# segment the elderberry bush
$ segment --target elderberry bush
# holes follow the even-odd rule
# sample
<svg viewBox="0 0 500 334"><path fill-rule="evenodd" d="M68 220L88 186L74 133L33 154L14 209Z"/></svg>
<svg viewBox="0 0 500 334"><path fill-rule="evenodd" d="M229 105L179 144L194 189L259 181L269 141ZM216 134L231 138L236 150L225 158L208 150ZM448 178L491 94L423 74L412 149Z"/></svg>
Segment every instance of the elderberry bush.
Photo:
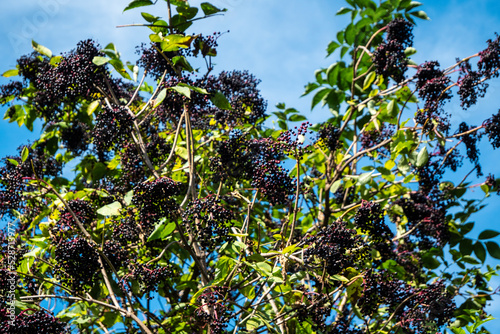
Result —
<svg viewBox="0 0 500 334"><path fill-rule="evenodd" d="M0 161L0 218L10 224L0 235L0 333L103 333L117 331L153 334L176 333L335 333L350 334L373 333L429 334L462 331L490 319L488 305L499 296L490 281L497 273L493 260L500 258L499 233L493 225L471 237L476 213L484 206L482 195L493 198L500 184L484 162L485 155L494 162L496 151L479 154L480 140L489 140L494 148L500 147L500 113L471 124L456 122L455 107L469 114L499 77L500 52L498 35L486 42L484 49L450 63L439 60L414 63L414 30L420 29L417 19L426 17L418 2L349 0L338 13L350 15L348 27L334 35L328 49L332 64L315 72L303 95L311 97L314 123L307 120L308 115L282 103L269 108L259 79L245 69L227 69L217 58L225 41L226 33L197 31L198 21L222 14L225 10L207 2L196 5L174 0L164 2L132 1L124 11L140 9L148 35L137 49L138 61L123 60L116 44L100 45L96 40L83 40L72 50L57 55L33 41L34 53L19 57L15 68L3 74L15 78L0 87L0 104L6 108L5 119L31 130L40 123L40 137ZM163 18L148 12L152 5L162 6ZM55 301L57 313L54 317L44 308ZM15 315L8 308L12 295L15 299ZM425 54L423 59L436 59L441 55Z"/></svg>

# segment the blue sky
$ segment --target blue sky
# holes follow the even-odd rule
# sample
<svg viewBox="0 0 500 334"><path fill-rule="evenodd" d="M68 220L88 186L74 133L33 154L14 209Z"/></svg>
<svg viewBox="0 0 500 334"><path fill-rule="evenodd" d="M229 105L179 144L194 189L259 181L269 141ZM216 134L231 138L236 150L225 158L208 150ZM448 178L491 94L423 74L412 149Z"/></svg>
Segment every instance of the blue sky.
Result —
<svg viewBox="0 0 500 334"><path fill-rule="evenodd" d="M336 11L345 4L341 1L322 0L312 1L284 0L213 0L215 6L228 8L226 15L195 23L190 32L209 32L231 30L219 39L219 56L215 59L216 71L239 69L246 69L262 80L260 87L269 104L269 112L273 112L275 103L282 102L303 112L315 123L327 118L329 113L318 108L310 112L310 97L300 98L305 84L314 79L314 71L321 67L328 67L336 58L325 58L326 45L344 25L346 18L335 16ZM121 13L130 0L101 1L97 0L76 1L64 0L17 0L13 1L2 1L0 27L0 73L15 67L16 61L21 55L31 52L31 39L48 47L56 54L72 49L81 39L94 38L103 46L110 42L114 42L124 59L135 62L135 46L148 41L149 30L145 28L115 28L118 24L143 23L138 10ZM495 31L500 33L500 3L492 0L477 1L439 0L435 1L423 1L423 8L430 15L431 21L419 21L414 30L414 45L419 52L412 58L418 63L429 60L439 60L443 67L453 64L456 57L465 57L484 49L487 39L494 38ZM477 125L485 118L498 111L500 105L496 97L500 92L500 84L498 80L491 82L487 96L477 105L464 112L456 102L446 105L456 123L463 121ZM29 138L36 138L39 133L35 133L0 120L0 157L15 153L15 149ZM488 207L475 217L478 229L490 228L499 229L496 217L500 216L498 197L494 196L489 201ZM500 176L500 150L494 151L485 140L482 146L482 158L483 170ZM141 9L161 16L167 16L161 0L159 5ZM0 78L0 84L8 83L8 79ZM500 302L497 310L496 314L500 318ZM190 1L196 5L202 1ZM477 189L479 197L483 193Z"/></svg>

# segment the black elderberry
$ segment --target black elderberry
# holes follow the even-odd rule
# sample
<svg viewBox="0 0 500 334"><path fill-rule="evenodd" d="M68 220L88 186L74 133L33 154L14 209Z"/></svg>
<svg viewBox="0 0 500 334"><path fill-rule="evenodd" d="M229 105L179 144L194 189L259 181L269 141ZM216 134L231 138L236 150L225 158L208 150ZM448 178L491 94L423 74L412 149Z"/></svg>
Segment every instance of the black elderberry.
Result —
<svg viewBox="0 0 500 334"><path fill-rule="evenodd" d="M334 151L338 148L342 146L342 143L339 141L340 137L340 128L336 127L329 123L325 123L321 128L319 131L319 136L318 136L320 141L319 143L324 145L333 152Z"/></svg>
<svg viewBox="0 0 500 334"><path fill-rule="evenodd" d="M129 114L126 108L121 106L114 106L111 110L108 106L104 106L102 111L97 115L95 124L92 135L94 145L99 157L101 161L105 160L106 154L110 149L116 146L120 147L123 142L126 142L133 126L133 116Z"/></svg>
<svg viewBox="0 0 500 334"><path fill-rule="evenodd" d="M368 234L375 240L379 241L390 240L393 236L393 234L387 225L384 221L384 215L379 203L376 203L363 200L362 204L354 218L354 224L358 227L364 232Z"/></svg>
<svg viewBox="0 0 500 334"><path fill-rule="evenodd" d="M489 39L487 42L489 46L484 50L479 53L480 59L477 64L479 70L482 75L487 78L499 76L500 60L500 37L497 33L494 40Z"/></svg>
<svg viewBox="0 0 500 334"><path fill-rule="evenodd" d="M325 262L327 274L336 275L346 268L354 265L356 260L361 253L364 244L359 234L358 236L355 230L347 228L347 224L342 221L337 221L319 231L317 235L306 241L309 246L304 253L306 262L313 264L316 258Z"/></svg>
<svg viewBox="0 0 500 334"><path fill-rule="evenodd" d="M232 238L228 235L232 226L233 213L221 205L221 201L217 199L213 194L203 199L196 200L190 203L187 208L183 211L183 220L190 223L196 227L197 238L202 246L207 248L209 251L213 251L217 246L222 244L223 242L232 240Z"/></svg>
<svg viewBox="0 0 500 334"><path fill-rule="evenodd" d="M22 311L19 315L17 315L12 325L8 320L8 316L1 316L2 310L0 310L0 317L3 321L0 320L0 334L30 334L34 333L41 334L61 334L70 333L69 326L45 311L36 311L31 314L27 314L31 309Z"/></svg>
<svg viewBox="0 0 500 334"><path fill-rule="evenodd" d="M477 103L478 98L482 98L486 93L486 89L488 88L488 84L484 82L482 74L476 71L473 71L469 62L465 61L460 64L460 76L457 82L459 88L458 92L461 101L461 105L464 110Z"/></svg>
<svg viewBox="0 0 500 334"><path fill-rule="evenodd" d="M100 269L100 265L98 259L99 256L96 250L84 239L80 237L76 237L68 240L62 240L57 243L55 249L55 259L57 262L57 267L63 283L69 286L76 291L83 291L92 286L95 278Z"/></svg>
<svg viewBox="0 0 500 334"><path fill-rule="evenodd" d="M492 145L495 149L500 147L500 109L499 112L488 119L483 123L483 125L485 129L485 133L487 134L490 141Z"/></svg>
<svg viewBox="0 0 500 334"><path fill-rule="evenodd" d="M158 286L163 283L166 279L172 278L175 273L174 269L170 266L163 266L156 264L138 264L132 273L132 277L138 281L140 285L141 293L153 292L158 290Z"/></svg>

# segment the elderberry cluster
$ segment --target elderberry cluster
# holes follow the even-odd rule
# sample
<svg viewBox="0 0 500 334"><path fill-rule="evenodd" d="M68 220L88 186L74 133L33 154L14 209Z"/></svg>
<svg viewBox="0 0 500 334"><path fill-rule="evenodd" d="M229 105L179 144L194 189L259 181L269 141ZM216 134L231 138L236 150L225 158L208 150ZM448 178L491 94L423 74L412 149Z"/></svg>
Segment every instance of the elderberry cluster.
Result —
<svg viewBox="0 0 500 334"><path fill-rule="evenodd" d="M217 150L217 156L211 159L211 169L215 174L215 178L219 180L226 180L228 183L232 178L238 181L249 180L254 188L258 188L259 190L271 204L284 204L289 201L294 192L294 180L288 176L288 171L281 166L281 161L284 157L284 152L293 151L293 143L275 140L268 138L246 140L241 132L233 132L228 140L221 142Z"/></svg>
<svg viewBox="0 0 500 334"><path fill-rule="evenodd" d="M434 332L442 326L449 324L454 315L456 309L456 305L451 294L447 292L444 284L441 280L431 284L425 289L418 289L413 293L414 297L409 300L401 311L400 320L400 324L403 329L411 333L420 334L426 334L430 332Z"/></svg>
<svg viewBox="0 0 500 334"><path fill-rule="evenodd" d="M326 304L328 297L323 295L320 295L316 293L307 291L306 287L302 286L298 288L303 292L303 297L300 304L296 305L296 313L298 321L301 322L309 321L311 323L314 330L319 330L324 331L326 327L325 320L329 315L331 310Z"/></svg>
<svg viewBox="0 0 500 334"><path fill-rule="evenodd" d="M361 206L356 214L354 218L354 224L364 232L371 236L372 240L381 241L390 240L393 236L393 234L387 225L384 221L384 216L383 212L379 203L372 202L363 200Z"/></svg>
<svg viewBox="0 0 500 334"><path fill-rule="evenodd" d="M67 207L61 212L59 220L56 225L55 229L62 231L70 229L78 229L77 224L74 218L69 209L71 209L80 222L84 227L89 227L90 225L97 216L94 209L90 203L86 201L79 199L68 201L69 210Z"/></svg>
<svg viewBox="0 0 500 334"><path fill-rule="evenodd" d="M394 126L392 125L387 126L383 124L380 130L375 129L362 132L359 139L360 140L362 149L368 149L376 146L382 143L383 141L392 137L394 133ZM382 146L376 150L381 153L387 155L391 155L389 150L386 146Z"/></svg>
<svg viewBox="0 0 500 334"><path fill-rule="evenodd" d="M12 100L11 96L13 96L18 99L22 94L24 87L22 83L23 82L16 81L12 81L5 85L0 86L0 105L4 105L10 101Z"/></svg>
<svg viewBox="0 0 500 334"><path fill-rule="evenodd" d="M330 334L363 334L364 332L360 329L355 328L351 327L350 323L349 312L347 311L338 316L336 320L333 324L332 324L327 333Z"/></svg>
<svg viewBox="0 0 500 334"><path fill-rule="evenodd" d="M13 209L24 213L26 206L24 202L23 191L27 191L29 187L25 184L25 180L36 178L54 177L60 174L62 169L61 164L45 152L43 145L38 145L34 148L23 145L18 148L19 156L8 156L2 159L3 165L0 169L0 215L6 215L13 216ZM28 150L28 157L23 162L21 156L23 150Z"/></svg>
<svg viewBox="0 0 500 334"><path fill-rule="evenodd" d="M80 237L76 237L68 240L61 240L56 243L55 252L55 258L57 262L57 268L61 276L61 281L76 291L83 291L93 285L94 279L99 271L100 267L98 260L98 254L86 240Z"/></svg>
<svg viewBox="0 0 500 334"><path fill-rule="evenodd" d="M127 140L133 126L133 117L124 106L113 106L113 108L109 108L108 106L104 106L102 112L99 113L96 118L96 122L92 134L94 146L100 160L102 161L106 159L106 154L112 147L120 145Z"/></svg>
<svg viewBox="0 0 500 334"><path fill-rule="evenodd" d="M37 91L34 101L42 110L43 116L50 120L57 119L62 110L54 110L54 106L58 106L65 102L75 103L79 98L89 98L95 94L99 94L99 90L95 87L106 87L105 80L107 74L104 67L96 66L92 61L95 56L105 56L99 51L99 47L95 41L89 39L78 43L76 49L62 56L61 60L55 67L44 60L38 65L36 78L33 82Z"/></svg>
<svg viewBox="0 0 500 334"><path fill-rule="evenodd" d="M432 197L420 191L411 193L409 198L404 198L394 202L402 207L404 213L408 220L407 227L408 230L415 228L413 235L419 239L419 247L422 249L427 249L431 247L442 247L449 239L449 232L448 225L445 218L446 214L446 203L442 200L442 195L436 194Z"/></svg>
<svg viewBox="0 0 500 334"><path fill-rule="evenodd" d="M84 153L87 149L91 141L90 127L85 123L77 120L73 122L72 121L71 126L66 127L61 130L61 141L66 149L70 152L74 154L75 156L79 156Z"/></svg>
<svg viewBox="0 0 500 334"><path fill-rule="evenodd" d="M442 131L447 131L449 128L449 122L446 115L441 111L445 101L451 99L452 95L450 90L446 88L450 85L450 78L444 75L443 71L439 69L439 63L436 61L430 61L419 66L416 75L417 79L416 86L417 87L419 96L424 100L424 109L417 111L415 118L418 124L423 125L425 130L428 130L434 127L433 122L437 122L438 128Z"/></svg>
<svg viewBox="0 0 500 334"><path fill-rule="evenodd" d="M309 246L304 252L305 262L313 264L316 258L324 262L326 266L326 270L328 274L333 275L340 273L344 269L354 265L364 243L355 230L347 228L347 224L342 221L336 221L318 232L315 236L311 237L307 242Z"/></svg>
<svg viewBox="0 0 500 334"><path fill-rule="evenodd" d="M232 225L233 213L221 205L220 206L221 201L212 195L203 199L199 199L191 202L183 212L182 216L184 221L194 224L196 228L197 239L202 247L206 247L209 251L213 251L217 246L224 242L233 239L228 234Z"/></svg>
<svg viewBox="0 0 500 334"><path fill-rule="evenodd" d="M139 240L139 236L140 230L136 221L133 216L129 216L124 219L114 228L112 236L114 240L117 240L120 244L125 245L129 243L133 243Z"/></svg>
<svg viewBox="0 0 500 334"><path fill-rule="evenodd" d="M320 128L318 138L319 139L318 143L325 146L333 152L337 149L343 145L339 140L340 138L340 129L329 123L326 123Z"/></svg>
<svg viewBox="0 0 500 334"><path fill-rule="evenodd" d="M33 312L32 314L27 314L27 310L23 311L18 315L16 317L12 325L10 322L7 313L5 309L0 309L0 334L26 334L30 333L45 334L61 334L70 333L70 330L68 326L52 315L42 310Z"/></svg>
<svg viewBox="0 0 500 334"><path fill-rule="evenodd" d="M132 273L132 277L137 280L140 286L141 293L144 293L157 291L160 284L175 275L175 271L170 265L164 266L157 264L138 264Z"/></svg>
<svg viewBox="0 0 500 334"><path fill-rule="evenodd" d="M357 303L358 306L362 314L366 316L370 316L377 312L381 304L382 305L387 305L392 314L403 301L414 293L413 289L411 286L400 280L396 279L395 275L385 271L378 272L371 269L364 275L362 286L363 292Z"/></svg>
<svg viewBox="0 0 500 334"><path fill-rule="evenodd" d="M469 62L470 61L464 61L460 63L460 76L457 81L459 88L458 92L461 101L461 105L464 110L477 103L478 98L484 97L486 93L486 89L488 88L488 84L482 80L483 77L481 73L477 71L473 71ZM457 63L461 60L457 59Z"/></svg>
<svg viewBox="0 0 500 334"><path fill-rule="evenodd" d="M166 71L169 76L173 76L176 74L174 68L170 65L171 63L164 58L172 59L175 56L179 54L182 50L175 52L160 52L161 48L160 43L153 43L148 47L143 42L140 46L136 47L136 54L140 55L137 65L142 68L151 76L156 79L160 78L163 74Z"/></svg>
<svg viewBox="0 0 500 334"><path fill-rule="evenodd" d="M163 124L172 121L177 122L180 118L184 111L184 105L188 105L190 111L192 127L203 129L210 129L217 128L217 124L233 127L246 122L254 123L264 117L267 105L256 86L261 82L246 71L235 71L231 72L222 72L217 76L210 76L205 79L194 80L188 77L179 78L175 77L168 78L164 83L164 88L171 88L181 83L205 89L209 94L203 94L192 91L190 99L175 91L169 89L166 97L162 103L157 109L155 115ZM229 106L222 109L213 104L212 99L222 99L218 94L222 94L229 101Z"/></svg>
<svg viewBox="0 0 500 334"><path fill-rule="evenodd" d="M173 181L172 179L165 177L160 178L150 182L148 181L140 183L134 188L134 196L131 202L139 208L139 217L141 226L148 232L161 217L172 217L177 214L178 206L177 202L173 197L181 194L181 183Z"/></svg>
<svg viewBox="0 0 500 334"><path fill-rule="evenodd" d="M376 73L387 78L390 77L398 83L402 82L404 79L404 74L406 71L408 62L404 52L407 47L412 46L412 42L413 36L412 32L413 26L410 22L403 19L396 19L387 24L387 33L385 42L381 43L373 53L372 60L376 68Z"/></svg>
<svg viewBox="0 0 500 334"><path fill-rule="evenodd" d="M479 136L477 132L473 132L471 133L465 134L459 137L466 146L467 157L468 157L470 161L476 165L477 173L478 177L482 174L481 171L481 167L479 164L479 157L480 153L477 147L477 143ZM457 133L464 133L474 128L473 126L469 126L463 121L459 126Z"/></svg>
<svg viewBox="0 0 500 334"><path fill-rule="evenodd" d="M496 114L492 115L492 117L486 120L483 124L486 133L494 149L499 148L500 148L500 111Z"/></svg>
<svg viewBox="0 0 500 334"><path fill-rule="evenodd" d="M480 59L477 64L479 70L481 74L487 78L499 76L500 60L500 37L497 33L494 40L489 39L487 42L488 46L485 50L479 52Z"/></svg>
<svg viewBox="0 0 500 334"><path fill-rule="evenodd" d="M129 260L128 253L117 241L107 240L103 245L103 253L106 257L111 263L114 269L118 270L128 264ZM103 258L103 262L106 267L110 266Z"/></svg>
<svg viewBox="0 0 500 334"><path fill-rule="evenodd" d="M210 328L210 332L216 334L220 334L224 333L229 321L230 321L231 317L229 313L229 305L226 301L226 296L227 288L221 287L211 287L210 290L204 293L198 297L198 301L199 307L196 309L195 314L197 318L204 326L209 324Z"/></svg>

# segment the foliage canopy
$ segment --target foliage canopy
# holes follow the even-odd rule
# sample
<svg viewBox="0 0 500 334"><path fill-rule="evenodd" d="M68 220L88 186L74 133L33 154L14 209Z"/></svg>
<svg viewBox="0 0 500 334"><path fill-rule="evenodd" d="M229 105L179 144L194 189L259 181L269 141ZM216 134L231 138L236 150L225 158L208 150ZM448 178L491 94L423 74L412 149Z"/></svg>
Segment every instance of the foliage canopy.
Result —
<svg viewBox="0 0 500 334"><path fill-rule="evenodd" d="M2 75L21 78L0 87L0 104L9 106L4 118L32 130L35 119L44 122L39 140L20 147L17 156L4 157L0 171L0 215L16 228L1 234L0 305L1 333L123 332L132 333L396 333L489 333L482 325L492 318L485 308L496 292L487 284L498 269L486 264L487 255L500 260L500 246L493 240L500 232L484 229L475 240L467 236L474 226L469 217L484 206L467 195L470 188L480 187L486 197L499 189L499 181L490 174L481 184L468 182L469 174L483 175L476 141L487 136L494 148L500 147L500 112L479 124L452 124L446 106L455 91L465 110L485 94L489 80L499 78L500 38L489 40L483 50L443 69L437 60L419 64L412 62L414 19L428 19L419 2L403 0L380 1L350 0L337 14L350 16L350 22L327 47L328 55L337 60L327 68L318 70L303 94L312 96L312 108L322 104L333 116L314 126L298 110L279 104L270 116L258 88L259 80L246 71L224 71L213 75L212 57L216 57L219 33L210 35L186 33L198 21L225 11L205 2L198 8L183 0L167 0L156 5L166 7L165 19L142 11L151 44L141 46L137 64L122 61L114 43L101 47L93 40L82 41L70 52L55 56L48 48L33 41L34 53L20 57L15 68ZM461 148L474 168L459 182L443 181L444 172L462 168ZM57 300L65 305L55 317L45 309L46 300ZM137 10L155 4L149 0L133 0L124 10ZM72 178L62 171L69 164L75 166ZM268 117L274 117L278 128L269 128Z"/></svg>

